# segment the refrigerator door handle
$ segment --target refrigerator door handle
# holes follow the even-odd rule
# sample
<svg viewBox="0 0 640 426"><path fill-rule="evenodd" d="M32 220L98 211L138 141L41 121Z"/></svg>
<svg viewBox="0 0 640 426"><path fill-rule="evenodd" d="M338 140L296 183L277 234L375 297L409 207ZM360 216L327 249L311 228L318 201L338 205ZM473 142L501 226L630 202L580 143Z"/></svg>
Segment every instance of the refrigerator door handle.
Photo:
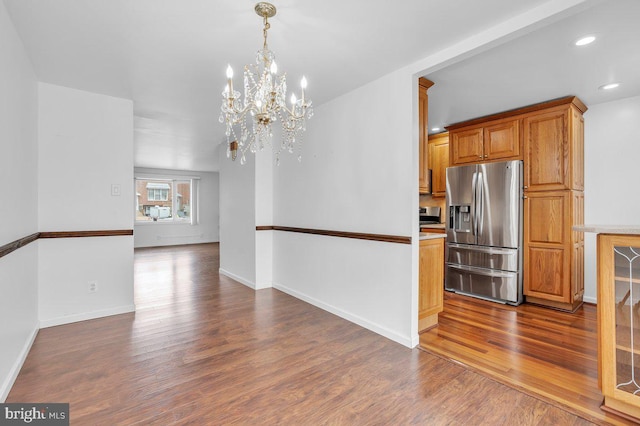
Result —
<svg viewBox="0 0 640 426"><path fill-rule="evenodd" d="M477 235L477 183L478 173L474 171L472 178L472 206L471 210L472 222L472 235Z"/></svg>
<svg viewBox="0 0 640 426"><path fill-rule="evenodd" d="M483 218L484 214L483 197L484 186L483 179L483 172L479 171L476 185L476 189L478 193L476 197L476 210L475 214L476 218L476 231L479 236L483 233Z"/></svg>
<svg viewBox="0 0 640 426"><path fill-rule="evenodd" d="M447 246L452 249L461 249L490 254L509 254L514 252L518 248L500 247L496 247L473 245L469 245L452 243L448 243Z"/></svg>
<svg viewBox="0 0 640 426"><path fill-rule="evenodd" d="M447 267L456 270L468 272L479 275L484 276L491 277L512 278L517 276L517 272L503 271L491 269L475 267L470 266L447 263Z"/></svg>

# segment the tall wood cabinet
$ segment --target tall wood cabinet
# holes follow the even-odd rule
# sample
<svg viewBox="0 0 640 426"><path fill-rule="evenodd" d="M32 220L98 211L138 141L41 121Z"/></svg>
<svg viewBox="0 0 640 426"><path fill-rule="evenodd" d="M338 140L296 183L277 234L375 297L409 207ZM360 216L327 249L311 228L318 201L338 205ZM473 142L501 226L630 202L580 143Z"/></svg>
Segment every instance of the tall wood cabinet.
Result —
<svg viewBox="0 0 640 426"><path fill-rule="evenodd" d="M428 96L427 91L434 83L425 78L419 78L419 97L418 102L419 120L419 192L422 194L427 194L431 193L431 183L429 178L428 155L429 155L427 146L428 140Z"/></svg>
<svg viewBox="0 0 640 426"><path fill-rule="evenodd" d="M584 224L584 122L582 114L586 111L586 106L576 98L572 98L570 102L523 116L524 155L525 233L524 254L525 264L524 294L529 302L543 304L560 309L572 311L582 304L584 291L584 237L582 233L571 231L572 226Z"/></svg>
<svg viewBox="0 0 640 426"><path fill-rule="evenodd" d="M573 312L582 302L584 290L584 234L572 231L572 226L584 224L584 123L582 115L588 109L577 97L567 97L555 100L449 126L450 160L452 165L519 159L523 160L524 168L524 292L527 301Z"/></svg>
<svg viewBox="0 0 640 426"><path fill-rule="evenodd" d="M428 168L432 171L431 184L432 198L441 198L446 196L446 169L449 165L449 136L448 132L428 136Z"/></svg>

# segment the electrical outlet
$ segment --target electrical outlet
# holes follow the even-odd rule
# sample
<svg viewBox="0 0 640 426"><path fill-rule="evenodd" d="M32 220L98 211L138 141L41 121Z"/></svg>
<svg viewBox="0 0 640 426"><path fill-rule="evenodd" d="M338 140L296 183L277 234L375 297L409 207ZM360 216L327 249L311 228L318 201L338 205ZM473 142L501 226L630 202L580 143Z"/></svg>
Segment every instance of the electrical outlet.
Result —
<svg viewBox="0 0 640 426"><path fill-rule="evenodd" d="M97 281L89 281L88 284L88 292L90 293L94 293L98 291L98 285Z"/></svg>

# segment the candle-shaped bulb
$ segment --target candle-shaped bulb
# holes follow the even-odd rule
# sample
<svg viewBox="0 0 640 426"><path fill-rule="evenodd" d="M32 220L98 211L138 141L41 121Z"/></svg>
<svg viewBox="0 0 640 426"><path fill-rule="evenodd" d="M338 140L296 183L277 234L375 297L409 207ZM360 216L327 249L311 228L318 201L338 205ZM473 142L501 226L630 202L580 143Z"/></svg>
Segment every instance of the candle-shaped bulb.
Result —
<svg viewBox="0 0 640 426"><path fill-rule="evenodd" d="M292 93L290 100L292 105L295 105L297 101L297 99L295 93Z"/></svg>
<svg viewBox="0 0 640 426"><path fill-rule="evenodd" d="M233 84L232 80L233 76L233 70L229 64L226 71L227 80L228 92L230 98L234 98Z"/></svg>
<svg viewBox="0 0 640 426"><path fill-rule="evenodd" d="M301 94L302 95L301 98L302 104L304 107L305 103L305 90L307 86L307 81L305 77L303 76L301 80L301 89L302 87Z"/></svg>
<svg viewBox="0 0 640 426"><path fill-rule="evenodd" d="M277 75L277 65L275 61L273 61L270 66L270 72L275 75L276 73Z"/></svg>

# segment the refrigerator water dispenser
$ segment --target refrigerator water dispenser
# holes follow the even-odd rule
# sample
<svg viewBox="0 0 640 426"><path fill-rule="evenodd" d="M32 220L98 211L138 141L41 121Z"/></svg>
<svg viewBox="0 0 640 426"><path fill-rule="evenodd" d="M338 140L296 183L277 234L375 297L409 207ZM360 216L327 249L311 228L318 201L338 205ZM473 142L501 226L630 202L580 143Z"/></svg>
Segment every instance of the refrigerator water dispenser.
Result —
<svg viewBox="0 0 640 426"><path fill-rule="evenodd" d="M449 227L455 232L472 232L471 207L470 205L458 205L454 206L450 206L450 220Z"/></svg>

